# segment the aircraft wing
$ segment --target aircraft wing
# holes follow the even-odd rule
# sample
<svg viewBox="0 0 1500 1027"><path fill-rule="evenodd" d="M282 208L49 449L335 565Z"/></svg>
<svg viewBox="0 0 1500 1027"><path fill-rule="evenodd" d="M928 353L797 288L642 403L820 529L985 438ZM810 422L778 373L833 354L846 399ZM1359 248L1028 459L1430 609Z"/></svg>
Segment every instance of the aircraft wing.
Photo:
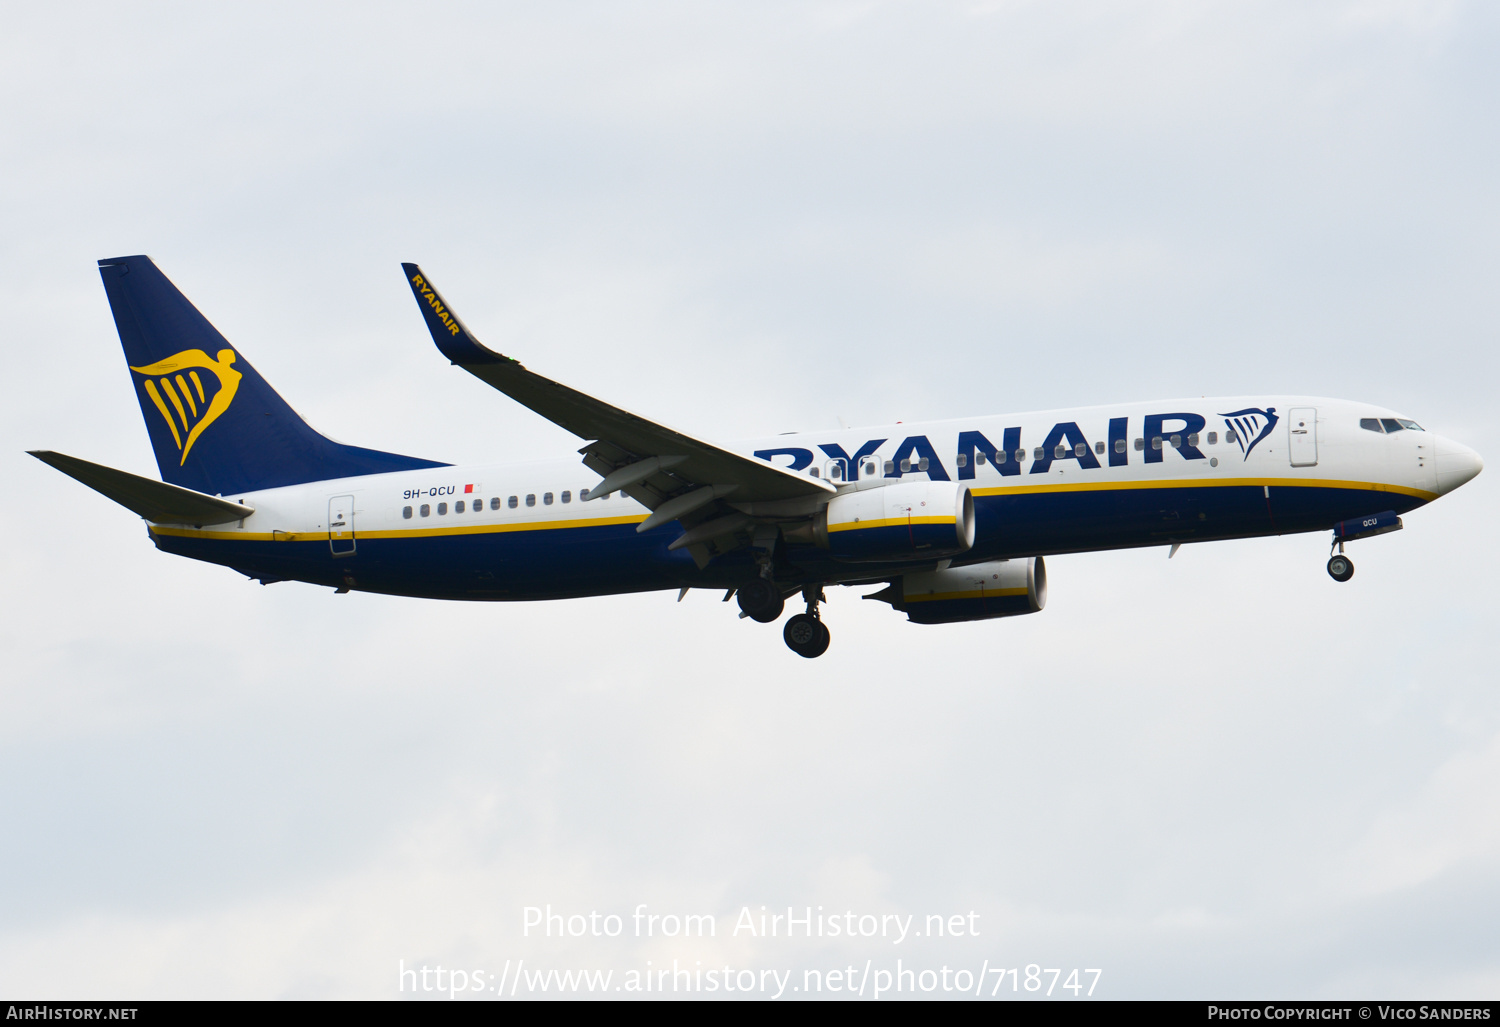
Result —
<svg viewBox="0 0 1500 1027"><path fill-rule="evenodd" d="M803 499L835 494L836 488L821 479L805 476L730 451L632 413L525 369L517 360L497 353L481 344L451 310L417 265L403 262L403 270L438 348L450 361L549 420L591 443L581 449L585 465L606 478L591 494L603 495L617 487L654 511L643 528L675 519L696 524L704 514L690 516L722 497L737 505Z"/></svg>
<svg viewBox="0 0 1500 1027"><path fill-rule="evenodd" d="M182 487L140 476L52 451L28 451L32 456L72 477L153 523L216 524L242 520L255 512L253 508Z"/></svg>

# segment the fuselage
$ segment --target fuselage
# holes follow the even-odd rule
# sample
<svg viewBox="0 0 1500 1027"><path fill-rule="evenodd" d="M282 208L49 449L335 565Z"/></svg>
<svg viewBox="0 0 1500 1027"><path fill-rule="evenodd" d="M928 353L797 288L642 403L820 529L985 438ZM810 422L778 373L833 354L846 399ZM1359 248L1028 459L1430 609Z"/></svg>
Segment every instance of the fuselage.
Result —
<svg viewBox="0 0 1500 1027"><path fill-rule="evenodd" d="M973 545L955 563L1326 530L1336 522L1389 510L1404 514L1471 479L1482 466L1477 454L1383 408L1341 400L1260 396L1167 401L778 435L725 447L854 490L913 480L952 481L972 489L977 526ZM242 522L212 526L150 524L151 536L163 551L233 567L263 581L292 580L399 595L470 600L535 600L683 587L732 587L755 572L748 551L729 552L699 568L686 550L667 548L684 530L675 522L637 533L649 510L623 494L583 501L598 477L573 460L440 467L328 480L230 496L256 510ZM841 563L813 545L790 544L778 552L777 580L792 583L873 581L914 569L911 561L882 565Z"/></svg>

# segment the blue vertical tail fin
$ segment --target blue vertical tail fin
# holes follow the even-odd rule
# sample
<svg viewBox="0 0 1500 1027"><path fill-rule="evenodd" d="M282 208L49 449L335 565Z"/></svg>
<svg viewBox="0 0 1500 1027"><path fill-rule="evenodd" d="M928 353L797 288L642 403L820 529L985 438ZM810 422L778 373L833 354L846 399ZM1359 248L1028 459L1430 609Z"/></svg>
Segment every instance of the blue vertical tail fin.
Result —
<svg viewBox="0 0 1500 1027"><path fill-rule="evenodd" d="M147 257L140 255L99 260L100 271L163 480L210 495L225 495L335 478L446 465L437 462L340 444L318 433L301 418Z"/></svg>

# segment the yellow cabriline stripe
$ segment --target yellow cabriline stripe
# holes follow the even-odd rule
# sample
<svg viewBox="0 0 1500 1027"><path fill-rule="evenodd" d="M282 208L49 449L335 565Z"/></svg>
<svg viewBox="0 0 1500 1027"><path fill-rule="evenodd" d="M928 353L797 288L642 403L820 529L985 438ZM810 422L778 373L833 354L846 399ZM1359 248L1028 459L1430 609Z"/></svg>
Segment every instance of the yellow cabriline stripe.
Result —
<svg viewBox="0 0 1500 1027"><path fill-rule="evenodd" d="M352 536L356 539L384 539L468 535L633 524L643 521L647 515L629 515L620 517L579 520L467 525L449 527L382 530L363 530L356 526ZM184 537L249 541L325 541L329 533L323 529L298 532L256 532L207 530L172 526L151 525L151 531L157 534Z"/></svg>
<svg viewBox="0 0 1500 1027"><path fill-rule="evenodd" d="M1384 483L1323 479L1257 478L1218 478L1209 480L1189 479L1172 479L1152 481L1061 483L990 487L971 489L974 496L1012 495L1066 492L1112 491L1141 489L1250 487L1314 487L1397 493L1429 501L1439 498L1436 493L1408 487Z"/></svg>
<svg viewBox="0 0 1500 1027"><path fill-rule="evenodd" d="M907 517L854 521L830 524L827 529L830 533L834 532L895 526L922 525L934 524L939 525L955 523L955 516L935 516L933 517Z"/></svg>
<svg viewBox="0 0 1500 1027"><path fill-rule="evenodd" d="M962 599L978 599L1021 596L1027 595L1028 591L1025 587L1006 589L988 589L962 592L934 593L903 597L903 602L907 603L924 601Z"/></svg>

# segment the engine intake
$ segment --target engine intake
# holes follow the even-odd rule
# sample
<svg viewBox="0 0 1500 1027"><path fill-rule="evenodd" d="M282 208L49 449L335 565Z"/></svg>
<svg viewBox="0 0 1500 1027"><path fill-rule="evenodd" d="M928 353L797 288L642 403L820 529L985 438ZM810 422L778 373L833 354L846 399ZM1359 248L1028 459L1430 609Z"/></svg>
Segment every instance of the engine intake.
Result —
<svg viewBox="0 0 1500 1027"><path fill-rule="evenodd" d="M880 562L898 560L943 558L965 552L973 545L975 534L974 502L968 486L922 481L895 484L837 495L821 510L813 527L814 541L838 560L852 562Z"/></svg>
<svg viewBox="0 0 1500 1027"><path fill-rule="evenodd" d="M896 610L906 612L910 622L926 624L938 624L1021 615L1038 612L1044 608L1048 596L1044 559L1036 557L1013 560L992 561L956 568L904 575L882 592L863 597L890 603Z"/></svg>

